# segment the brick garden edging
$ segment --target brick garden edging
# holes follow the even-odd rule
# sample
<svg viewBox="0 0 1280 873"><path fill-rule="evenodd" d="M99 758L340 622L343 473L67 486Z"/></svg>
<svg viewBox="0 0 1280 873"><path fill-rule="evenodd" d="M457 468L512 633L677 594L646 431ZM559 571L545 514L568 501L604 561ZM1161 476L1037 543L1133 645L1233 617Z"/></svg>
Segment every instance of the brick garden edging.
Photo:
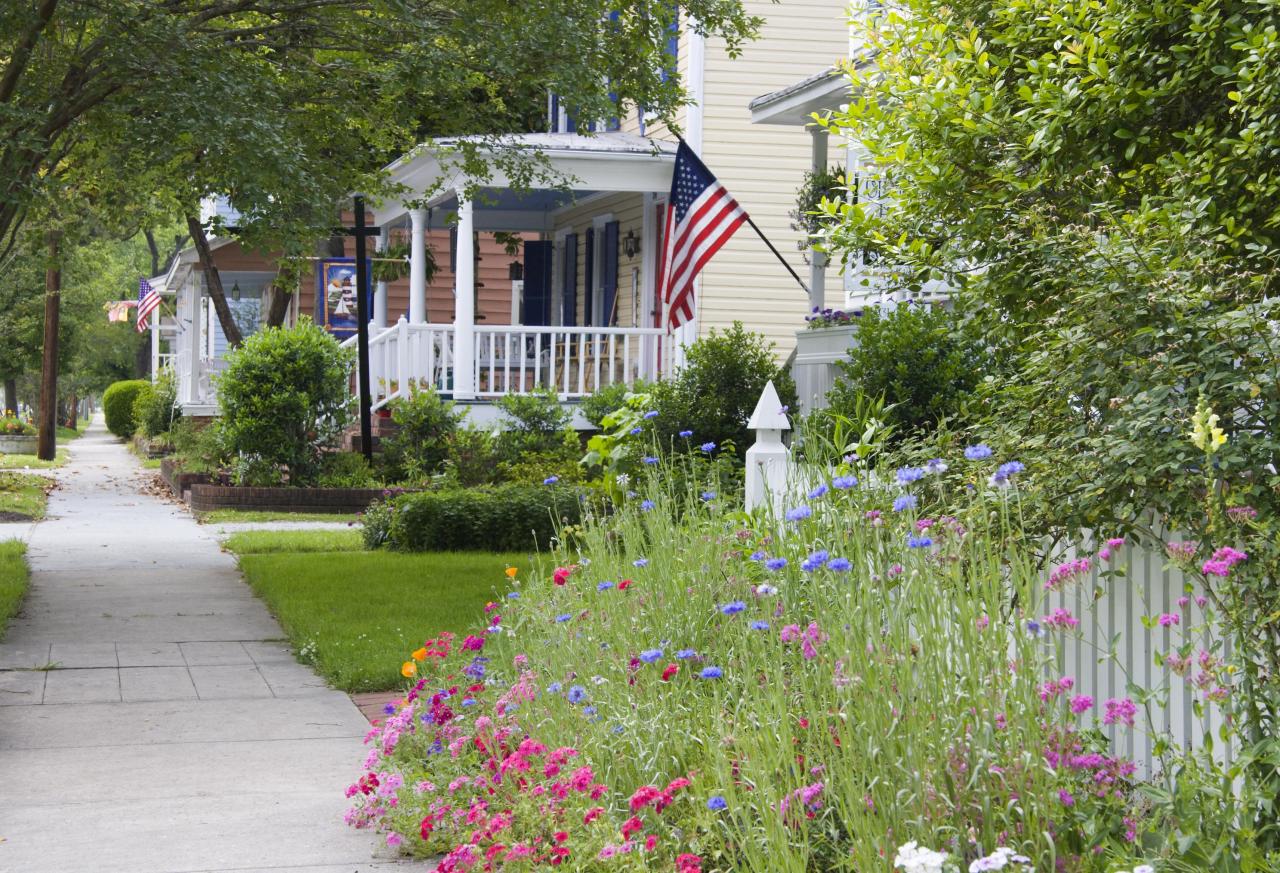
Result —
<svg viewBox="0 0 1280 873"><path fill-rule="evenodd" d="M362 512L374 501L383 497L385 490L380 488L302 488L229 486L206 484L192 484L189 493L189 506L195 512L206 512L223 509L282 512L344 514Z"/></svg>
<svg viewBox="0 0 1280 873"><path fill-rule="evenodd" d="M161 460L160 472L161 476L175 496L182 501L186 499L185 492L197 484L208 483L212 480L210 474L204 473L183 472L178 469L174 460L170 456Z"/></svg>

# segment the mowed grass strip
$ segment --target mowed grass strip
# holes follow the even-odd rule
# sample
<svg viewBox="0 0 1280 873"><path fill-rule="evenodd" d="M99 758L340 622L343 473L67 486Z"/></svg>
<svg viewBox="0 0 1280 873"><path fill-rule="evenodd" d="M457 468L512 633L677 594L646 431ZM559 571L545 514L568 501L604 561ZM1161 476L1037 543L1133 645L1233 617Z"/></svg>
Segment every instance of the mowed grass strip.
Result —
<svg viewBox="0 0 1280 873"><path fill-rule="evenodd" d="M263 531L249 531L232 534L226 539L224 546L227 550L240 555L255 554L335 552L362 551L364 547L361 532L357 529L345 530Z"/></svg>
<svg viewBox="0 0 1280 873"><path fill-rule="evenodd" d="M21 606L28 587L29 573L25 558L26 544L20 541L14 540L0 540L0 639L3 639L9 620L16 616Z"/></svg>
<svg viewBox="0 0 1280 873"><path fill-rule="evenodd" d="M271 553L239 552L240 567L249 585L262 598L279 621L300 660L310 663L334 686L349 692L394 690L403 686L400 666L425 639L446 630L460 635L477 632L483 627L485 602L501 599L511 586L504 569L513 565L525 576L531 563L528 555L465 552L412 554L358 551L282 551L282 542L260 537L236 541L237 551L255 544L276 549ZM273 535L293 537L300 546L316 545L316 531Z"/></svg>
<svg viewBox="0 0 1280 873"><path fill-rule="evenodd" d="M28 519L36 520L44 517L48 493L55 485L54 481L46 476L2 471L0 475L0 520L15 520L7 517L11 514Z"/></svg>
<svg viewBox="0 0 1280 873"><path fill-rule="evenodd" d="M64 446L56 449L56 459L52 461L43 461L33 454L0 454L0 469L50 469L63 466L69 459L69 452Z"/></svg>
<svg viewBox="0 0 1280 873"><path fill-rule="evenodd" d="M358 521L359 516L351 513L298 513L225 509L195 514L198 521L203 524L225 523L311 521L354 523Z"/></svg>

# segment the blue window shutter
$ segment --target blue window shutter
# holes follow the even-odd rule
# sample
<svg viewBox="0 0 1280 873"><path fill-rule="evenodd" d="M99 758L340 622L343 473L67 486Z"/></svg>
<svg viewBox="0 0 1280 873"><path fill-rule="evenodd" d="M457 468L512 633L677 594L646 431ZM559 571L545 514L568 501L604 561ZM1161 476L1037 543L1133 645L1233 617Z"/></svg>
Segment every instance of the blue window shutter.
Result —
<svg viewBox="0 0 1280 873"><path fill-rule="evenodd" d="M665 52L668 58L661 73L663 82L672 76L677 69L678 60L680 29L679 23L680 19L679 7L675 6L673 11L675 16L670 26Z"/></svg>
<svg viewBox="0 0 1280 873"><path fill-rule="evenodd" d="M603 309L601 320L603 326L612 326L616 320L615 303L617 294L618 274L619 221L607 222L604 228L602 273Z"/></svg>
<svg viewBox="0 0 1280 873"><path fill-rule="evenodd" d="M570 234L565 237L564 248L564 259L562 285L562 325L567 326L577 326L577 234Z"/></svg>
<svg viewBox="0 0 1280 873"><path fill-rule="evenodd" d="M524 241L524 261L523 324L535 326L550 324L551 282L551 263L554 244L550 241L534 241Z"/></svg>
<svg viewBox="0 0 1280 873"><path fill-rule="evenodd" d="M595 245L595 228L587 228L585 236L584 294L584 325L589 326L594 325L593 316Z"/></svg>

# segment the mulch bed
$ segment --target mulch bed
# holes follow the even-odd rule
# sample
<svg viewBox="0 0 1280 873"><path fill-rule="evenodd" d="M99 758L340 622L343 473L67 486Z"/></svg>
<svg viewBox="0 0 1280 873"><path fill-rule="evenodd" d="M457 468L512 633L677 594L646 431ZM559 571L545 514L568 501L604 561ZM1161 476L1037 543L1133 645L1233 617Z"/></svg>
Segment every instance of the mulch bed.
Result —
<svg viewBox="0 0 1280 873"><path fill-rule="evenodd" d="M20 513L9 511L0 511L0 523L8 523L12 522L21 523L32 522L34 518Z"/></svg>

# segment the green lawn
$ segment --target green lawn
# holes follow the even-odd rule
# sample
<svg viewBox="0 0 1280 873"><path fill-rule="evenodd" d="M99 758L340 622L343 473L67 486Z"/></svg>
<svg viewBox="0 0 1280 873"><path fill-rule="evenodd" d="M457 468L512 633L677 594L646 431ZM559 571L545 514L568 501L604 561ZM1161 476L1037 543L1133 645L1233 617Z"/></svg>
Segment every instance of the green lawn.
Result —
<svg viewBox="0 0 1280 873"><path fill-rule="evenodd" d="M63 466L69 459L68 449L59 445L56 452L56 459L52 461L43 461L33 454L0 454L0 470L7 469L48 469Z"/></svg>
<svg viewBox="0 0 1280 873"><path fill-rule="evenodd" d="M197 520L202 523L228 523L290 521L309 521L356 522L358 517L354 514L326 513L295 513L260 511L230 510L216 510L211 512L197 513Z"/></svg>
<svg viewBox="0 0 1280 873"><path fill-rule="evenodd" d="M254 532L230 537L226 546L240 555L240 566L249 584L277 617L300 659L314 665L334 686L350 692L390 690L403 686L399 665L428 637L447 629L459 635L477 631L484 621L483 606L510 588L504 569L514 565L527 572L530 557L516 554L468 553L400 554L351 550L356 541L341 531L307 531L303 532ZM328 538L333 549L318 552Z"/></svg>
<svg viewBox="0 0 1280 873"><path fill-rule="evenodd" d="M6 471L0 473L0 519L7 513L14 513L34 520L43 518L47 502L47 494L54 484L47 476Z"/></svg>
<svg viewBox="0 0 1280 873"><path fill-rule="evenodd" d="M18 613L28 586L28 570L24 557L26 548L25 543L14 540L0 540L0 639L3 639L9 620Z"/></svg>

